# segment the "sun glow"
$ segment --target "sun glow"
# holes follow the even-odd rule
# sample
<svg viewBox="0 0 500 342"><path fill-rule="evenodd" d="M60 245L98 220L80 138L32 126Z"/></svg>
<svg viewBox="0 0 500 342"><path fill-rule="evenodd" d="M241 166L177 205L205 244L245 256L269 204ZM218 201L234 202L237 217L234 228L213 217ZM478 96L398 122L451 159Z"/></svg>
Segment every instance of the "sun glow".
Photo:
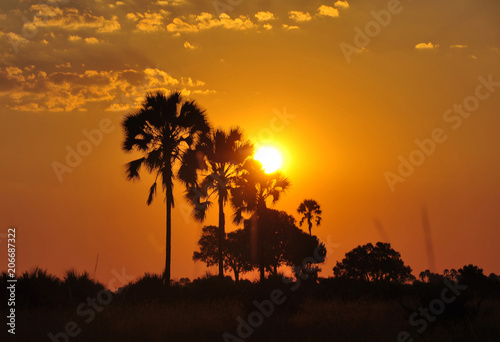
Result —
<svg viewBox="0 0 500 342"><path fill-rule="evenodd" d="M282 163L282 159L281 155L275 148L269 147L260 147L256 152L253 158L263 164L263 168L265 173L272 173L277 171L281 167Z"/></svg>

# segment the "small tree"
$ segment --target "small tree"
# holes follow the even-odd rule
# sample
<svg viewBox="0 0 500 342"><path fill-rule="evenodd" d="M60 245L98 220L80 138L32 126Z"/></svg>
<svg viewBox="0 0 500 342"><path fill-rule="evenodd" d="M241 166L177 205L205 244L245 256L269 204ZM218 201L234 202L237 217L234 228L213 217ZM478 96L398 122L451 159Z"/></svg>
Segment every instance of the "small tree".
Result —
<svg viewBox="0 0 500 342"><path fill-rule="evenodd" d="M484 274L482 269L474 265L470 264L465 266L458 270L458 280L459 282L468 286L475 286L483 284L487 278Z"/></svg>
<svg viewBox="0 0 500 342"><path fill-rule="evenodd" d="M318 264L323 263L326 257L326 248L324 244L318 240L317 236L312 236L297 228L294 232L287 247L285 259L286 259L287 264L293 268L296 278L305 278L300 274L305 274L309 279L316 280L319 271L321 270L318 266Z"/></svg>
<svg viewBox="0 0 500 342"><path fill-rule="evenodd" d="M222 245L222 252L225 270L231 269L234 273L235 281L239 281L239 274L250 271L253 267L250 262L249 251L249 239L246 232L240 229L228 234L224 239ZM212 225L203 227L202 234L198 242L200 250L193 253L193 260L197 260L205 262L208 267L219 264L220 255L219 244L220 246L219 235L219 228L215 226Z"/></svg>
<svg viewBox="0 0 500 342"><path fill-rule="evenodd" d="M312 235L312 231L313 219L318 227L321 222L321 216L322 212L319 204L315 200L309 199L305 199L299 206L297 210L299 214L303 214L299 223L301 227L305 220L308 223L309 235Z"/></svg>
<svg viewBox="0 0 500 342"><path fill-rule="evenodd" d="M254 266L265 269L272 275L276 275L278 267L283 265L298 266L297 269L312 267L312 264L323 262L326 254L326 249L316 238L305 233L296 226L294 217L285 212L271 209L263 209L258 216L254 214L249 220L245 220L244 225L244 229L250 239L250 260ZM321 255L318 260L314 261L315 254ZM320 250L316 251L319 245Z"/></svg>
<svg viewBox="0 0 500 342"><path fill-rule="evenodd" d="M239 280L239 275L246 272L251 271L253 267L250 262L250 255L249 238L246 233L242 228L227 234L224 255L225 269L232 269L236 282L240 281Z"/></svg>
<svg viewBox="0 0 500 342"><path fill-rule="evenodd" d="M337 263L333 270L335 277L369 281L387 281L401 283L412 281L416 278L411 274L412 270L411 267L405 265L401 257L400 253L391 248L389 243L378 242L375 246L370 243L355 248L351 251L347 253L342 261Z"/></svg>

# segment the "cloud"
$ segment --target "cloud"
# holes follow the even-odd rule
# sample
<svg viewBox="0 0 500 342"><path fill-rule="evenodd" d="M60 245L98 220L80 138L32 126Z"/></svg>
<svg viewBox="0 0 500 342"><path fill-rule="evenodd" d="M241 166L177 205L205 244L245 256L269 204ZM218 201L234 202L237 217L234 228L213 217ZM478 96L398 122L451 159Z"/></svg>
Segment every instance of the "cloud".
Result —
<svg viewBox="0 0 500 342"><path fill-rule="evenodd" d="M30 11L34 12L33 19L32 21L26 21L23 26L23 32L37 32L37 28L58 28L63 30L74 31L82 29L93 29L100 33L104 33L113 32L120 29L120 25L117 16L112 16L111 19L107 19L102 16L95 16L90 11L86 11L81 14L78 9L72 8L64 8L64 10L58 7L42 4L37 4L30 7Z"/></svg>
<svg viewBox="0 0 500 342"><path fill-rule="evenodd" d="M181 80L182 84L189 87L201 87L205 85L205 82L199 80L193 81L194 80L190 77L182 77Z"/></svg>
<svg viewBox="0 0 500 342"><path fill-rule="evenodd" d="M139 70L126 69L122 70L86 70L82 72L72 71L70 62L56 66L56 71L50 73L36 69L33 65L22 69L15 66L0 68L0 103L12 110L25 111L85 111L88 104L97 102L102 103L107 110L116 111L133 109L141 105L144 96L147 92L162 91L167 93L182 84L183 88L189 93L205 95L216 93L216 90L204 89L205 82L187 77L183 77L179 80L158 67Z"/></svg>
<svg viewBox="0 0 500 342"><path fill-rule="evenodd" d="M323 5L321 5L318 9L319 14L320 16L337 17L339 16L339 13L338 9L329 6Z"/></svg>
<svg viewBox="0 0 500 342"><path fill-rule="evenodd" d="M267 23L263 25L263 29L264 28L267 30L271 30L273 27L271 24Z"/></svg>
<svg viewBox="0 0 500 342"><path fill-rule="evenodd" d="M69 41L80 41L82 38L80 36L76 35L70 35L68 38Z"/></svg>
<svg viewBox="0 0 500 342"><path fill-rule="evenodd" d="M163 0L158 0L153 4L160 6L177 6L185 2L184 0L169 0L171 1Z"/></svg>
<svg viewBox="0 0 500 342"><path fill-rule="evenodd" d="M299 26L292 26L285 24L282 25L283 29L288 30L295 30L299 29Z"/></svg>
<svg viewBox="0 0 500 342"><path fill-rule="evenodd" d="M198 15L191 15L187 18L182 19L180 18L174 18L172 22L167 25L167 31L174 33L189 32L196 32L210 29L218 27L231 30L247 30L255 27L252 21L247 17L243 15L233 19L228 15L224 13L220 14L218 18L209 13L203 12Z"/></svg>
<svg viewBox="0 0 500 342"><path fill-rule="evenodd" d="M149 12L143 13L128 13L126 16L127 19L137 22L136 27L138 30L146 32L155 32L164 30L165 26L164 23L164 19L171 13L161 9L159 13L153 13Z"/></svg>
<svg viewBox="0 0 500 342"><path fill-rule="evenodd" d="M54 66L57 68L71 68L71 64L72 63L69 62L65 63L58 65Z"/></svg>
<svg viewBox="0 0 500 342"><path fill-rule="evenodd" d="M164 71L156 68L148 68L144 70L144 72L147 77L147 83L149 86L153 88L168 85L175 85L179 84L179 81Z"/></svg>
<svg viewBox="0 0 500 342"><path fill-rule="evenodd" d="M309 21L313 18L311 16L308 12L296 11L290 11L289 14L289 18L297 22L302 22Z"/></svg>
<svg viewBox="0 0 500 342"><path fill-rule="evenodd" d="M436 48L439 47L439 44L436 44L436 45L430 42L428 43L420 43L415 46L415 49L422 50L431 50Z"/></svg>
<svg viewBox="0 0 500 342"><path fill-rule="evenodd" d="M25 38L17 34L12 32L8 32L6 35L9 41L14 45L16 45L28 43L28 40Z"/></svg>
<svg viewBox="0 0 500 342"><path fill-rule="evenodd" d="M188 50L193 50L197 48L198 47L196 47L187 41L184 44L184 48Z"/></svg>
<svg viewBox="0 0 500 342"><path fill-rule="evenodd" d="M268 11L260 11L256 13L255 16L256 17L258 21L265 21L274 20L275 18L273 13Z"/></svg>
<svg viewBox="0 0 500 342"><path fill-rule="evenodd" d="M338 8L346 9L349 8L349 3L346 1L342 1L338 0L340 1L336 1L334 4L335 7Z"/></svg>
<svg viewBox="0 0 500 342"><path fill-rule="evenodd" d="M455 49L463 49L469 47L466 45L456 44L454 45L450 45L450 48Z"/></svg>
<svg viewBox="0 0 500 342"><path fill-rule="evenodd" d="M94 37L89 37L84 39L85 43L90 44L96 44L100 42L100 40Z"/></svg>

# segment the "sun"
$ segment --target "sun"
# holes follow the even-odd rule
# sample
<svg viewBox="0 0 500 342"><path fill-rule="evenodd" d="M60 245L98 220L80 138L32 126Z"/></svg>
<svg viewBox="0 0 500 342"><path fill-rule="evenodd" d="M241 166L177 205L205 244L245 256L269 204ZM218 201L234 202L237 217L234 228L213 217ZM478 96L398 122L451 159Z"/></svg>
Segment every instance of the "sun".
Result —
<svg viewBox="0 0 500 342"><path fill-rule="evenodd" d="M254 159L258 161L262 164L265 173L271 173L275 172L280 168L282 163L282 159L280 154L275 148L269 147L261 147L255 152Z"/></svg>

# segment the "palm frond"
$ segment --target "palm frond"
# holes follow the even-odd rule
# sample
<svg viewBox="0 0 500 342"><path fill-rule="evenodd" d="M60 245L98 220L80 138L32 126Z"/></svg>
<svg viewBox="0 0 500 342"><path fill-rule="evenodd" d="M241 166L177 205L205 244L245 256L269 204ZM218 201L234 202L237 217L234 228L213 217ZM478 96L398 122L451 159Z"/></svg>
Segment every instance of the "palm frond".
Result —
<svg viewBox="0 0 500 342"><path fill-rule="evenodd" d="M155 181L150 188L149 195L147 201L147 205L150 205L152 203L153 199L156 194L157 184L157 182Z"/></svg>
<svg viewBox="0 0 500 342"><path fill-rule="evenodd" d="M137 159L127 163L127 178L130 180L136 179L140 179L139 171L145 159L144 157Z"/></svg>

